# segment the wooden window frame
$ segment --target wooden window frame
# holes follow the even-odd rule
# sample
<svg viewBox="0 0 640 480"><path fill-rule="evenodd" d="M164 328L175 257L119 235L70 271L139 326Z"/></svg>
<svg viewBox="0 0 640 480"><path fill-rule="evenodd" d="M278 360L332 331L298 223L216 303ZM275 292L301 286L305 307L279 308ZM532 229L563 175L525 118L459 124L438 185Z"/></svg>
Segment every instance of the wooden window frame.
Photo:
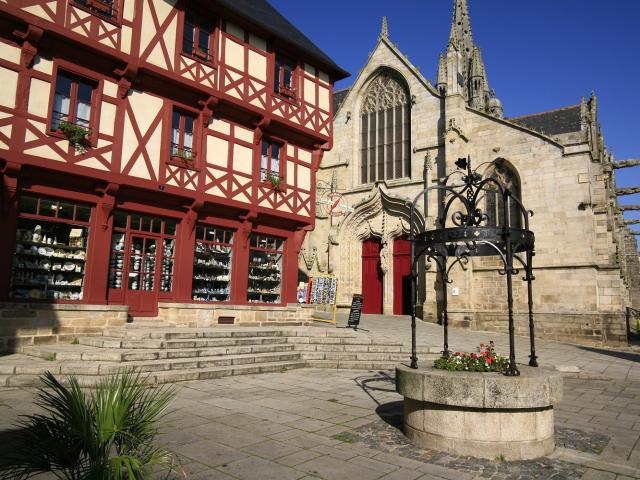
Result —
<svg viewBox="0 0 640 480"><path fill-rule="evenodd" d="M197 148L200 137L200 119L197 113L178 107L174 105L171 110L169 121L169 133L168 144L167 163L173 165L193 170L198 170L199 161ZM186 132L185 127L185 121L186 117L191 117L193 121L192 134L191 158L189 159L174 154L173 131L174 128L173 123L174 112L180 114L179 127L179 138L177 146L177 150L185 151L184 140Z"/></svg>
<svg viewBox="0 0 640 480"><path fill-rule="evenodd" d="M180 51L183 55L208 65L214 68L216 67L216 62L217 38L216 31L218 27L218 22L216 18L212 18L209 23L210 27L208 34L208 53L206 56L202 55L198 45L199 35L202 28L201 22L193 22L194 27L191 51L185 50L185 26L190 15L197 17L200 16L205 19L209 16L189 6L183 10L182 15L180 31Z"/></svg>
<svg viewBox="0 0 640 480"><path fill-rule="evenodd" d="M260 181L263 185L270 186L275 190L282 191L286 191L287 187L286 180L286 160L287 142L280 138L271 136L263 136L259 145L259 153L260 167L259 169ZM277 188L272 186L268 178L272 173L272 148L273 144L277 144L280 146L278 162L279 162L278 173L278 177L280 181ZM268 144L267 151L267 164L266 169L262 167L263 146L266 142Z"/></svg>
<svg viewBox="0 0 640 480"><path fill-rule="evenodd" d="M83 81L84 83L92 86L92 93L91 97L88 133L86 140L86 147L93 147L97 144L98 134L99 113L102 97L101 93L102 87L102 81L92 78L73 68L69 68L65 65L56 65L52 74L51 90L46 123L47 125L47 133L52 136L67 139L63 132L58 128L52 129L53 122L56 91L56 87L58 83L58 77L61 73L66 75L72 79L72 86L70 94L69 117L68 123L75 123L77 112L77 99L78 81Z"/></svg>
<svg viewBox="0 0 640 480"><path fill-rule="evenodd" d="M121 25L121 19L120 15L121 9L121 0L112 0L109 14L106 9L108 2L107 0L71 0L70 3L75 7L85 11L101 19L120 27Z"/></svg>
<svg viewBox="0 0 640 480"><path fill-rule="evenodd" d="M275 94L288 101L294 101L297 99L300 90L299 85L299 71L300 67L298 63L294 61L289 57L278 53L274 53L273 82L274 80L273 90ZM292 65L291 74L291 81L289 87L283 86L285 77L285 68L287 64ZM278 83L278 87L276 88L275 78L276 76L276 71L277 69Z"/></svg>
<svg viewBox="0 0 640 480"><path fill-rule="evenodd" d="M237 230L233 228L202 222L197 222L196 227L196 236L194 246L194 250L198 242L211 246L216 246L227 247L231 249L230 258L230 268L228 269L229 277L228 283L230 289L228 299L220 301L212 300L198 300L193 298L193 280L191 290L191 302L206 304L230 304L232 301L232 294L234 290L235 277L234 273L236 260L236 256L235 241L237 237ZM225 232L225 241L221 242L214 240L206 239L207 229L221 230ZM204 228L202 237L198 236L198 227ZM192 276L195 275L195 265L193 265ZM227 243L227 234L230 234L230 241Z"/></svg>

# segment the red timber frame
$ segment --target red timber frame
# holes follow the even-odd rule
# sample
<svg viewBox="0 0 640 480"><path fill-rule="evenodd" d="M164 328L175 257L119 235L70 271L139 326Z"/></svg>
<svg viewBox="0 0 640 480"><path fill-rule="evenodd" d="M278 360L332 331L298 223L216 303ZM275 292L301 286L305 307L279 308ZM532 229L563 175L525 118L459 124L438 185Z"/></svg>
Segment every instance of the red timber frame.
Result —
<svg viewBox="0 0 640 480"><path fill-rule="evenodd" d="M296 302L297 256L307 231L312 230L315 216L315 177L325 150L331 147L332 83L304 70L305 59L285 44L268 45L266 51L221 29L226 19L262 38L271 38L268 33L229 12L213 9L212 62L182 53L182 31L184 23L184 1L179 1L167 15L162 16L153 0L114 0L115 16L107 18L70 0L7 0L0 13L0 41L20 50L19 60L0 59L0 67L17 73L15 106L0 105L0 178L2 185L0 224L15 232L21 193L90 204L91 210L83 303L102 304L125 301L108 296L109 257L115 209L178 220L174 273L176 280L172 293L159 300L190 303L196 223L200 222L235 230L231 304L246 304L249 235L256 232L284 239L281 302ZM49 131L57 70L83 78L96 85L92 96L91 135L86 152L76 151L60 133ZM192 166L172 164L169 153L173 107L195 116L194 147L198 157ZM286 190L278 193L260 182L260 147L263 136L282 142L281 175L286 177ZM272 92L275 54L292 59L296 65L296 97L288 100ZM11 234L0 237L0 299L7 299L15 240ZM133 99L141 93L161 100L162 108L151 113L144 128L137 118ZM244 52L244 71L236 71L225 63L225 42L230 39L238 43ZM325 111L304 101L304 89L313 84L317 103L319 88L329 89L329 108ZM234 145L252 150L252 173L234 170ZM212 137L228 141L227 161L212 162L206 151ZM248 70L249 55L263 55L266 66L265 81L252 76ZM46 106L30 111L30 92L45 85L50 95ZM141 31L143 21L152 23L156 35L144 46ZM147 178L131 176L134 156L148 170ZM134 150L126 155L123 139L126 130L134 137ZM151 54L156 46L167 64L166 68L151 62ZM210 128L214 121L225 121L231 126L227 133ZM107 112L113 117L112 125L104 125ZM298 178L308 178L308 185L298 185ZM166 32L174 28L176 38L168 38ZM238 135L237 128L254 133ZM25 9L40 9L38 16ZM151 148L159 135L161 144ZM234 77L231 84L221 80Z"/></svg>

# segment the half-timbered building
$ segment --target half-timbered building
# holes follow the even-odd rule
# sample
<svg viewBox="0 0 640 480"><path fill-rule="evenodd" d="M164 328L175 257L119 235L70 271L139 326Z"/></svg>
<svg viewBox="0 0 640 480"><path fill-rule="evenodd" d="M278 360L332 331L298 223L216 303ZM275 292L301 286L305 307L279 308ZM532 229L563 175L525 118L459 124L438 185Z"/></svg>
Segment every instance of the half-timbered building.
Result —
<svg viewBox="0 0 640 480"><path fill-rule="evenodd" d="M332 145L332 87L334 82L347 74L264 0L0 0L0 163L2 194L0 250L0 293L6 318L26 318L42 304L55 313L59 326L43 333L65 333L62 318L77 326L87 317L99 318L152 316L215 321L220 314L232 309L251 321L267 317L296 301L297 258L305 234L315 226L315 175L323 155ZM29 326L28 322L15 320L13 328Z"/></svg>

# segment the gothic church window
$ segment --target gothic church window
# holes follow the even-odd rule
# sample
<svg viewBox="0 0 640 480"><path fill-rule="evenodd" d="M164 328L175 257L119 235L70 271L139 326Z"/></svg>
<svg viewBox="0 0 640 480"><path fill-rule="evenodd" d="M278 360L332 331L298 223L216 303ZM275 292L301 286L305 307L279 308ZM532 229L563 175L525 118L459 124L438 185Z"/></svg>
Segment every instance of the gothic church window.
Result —
<svg viewBox="0 0 640 480"><path fill-rule="evenodd" d="M488 183L486 187L486 200L487 226L503 226L505 222L505 204L495 184ZM521 192L519 179L514 169L504 162L497 160L486 178L493 178L505 188L509 190L516 198L521 199ZM510 198L506 204L509 226L517 228L521 228L522 222L522 214L521 210L515 201Z"/></svg>
<svg viewBox="0 0 640 480"><path fill-rule="evenodd" d="M361 113L361 183L370 183L380 180L401 178L410 176L410 106L408 90L396 77L385 71L374 79L368 88L364 97Z"/></svg>

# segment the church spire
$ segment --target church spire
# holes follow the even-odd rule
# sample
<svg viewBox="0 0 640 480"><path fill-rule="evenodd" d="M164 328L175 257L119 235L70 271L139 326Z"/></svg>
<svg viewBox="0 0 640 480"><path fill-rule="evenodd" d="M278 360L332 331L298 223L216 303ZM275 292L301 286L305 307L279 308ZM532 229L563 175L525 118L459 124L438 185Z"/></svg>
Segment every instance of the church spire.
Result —
<svg viewBox="0 0 640 480"><path fill-rule="evenodd" d="M446 93L447 89L447 68L446 59L445 55L441 53L439 58L439 62L437 76L437 87L441 94Z"/></svg>
<svg viewBox="0 0 640 480"><path fill-rule="evenodd" d="M440 57L437 76L437 85L441 94L452 95L462 95L469 106L496 116L502 116L502 105L492 92L489 86L486 72L480 49L473 41L468 4L468 0L453 0L453 12L448 43L445 55Z"/></svg>
<svg viewBox="0 0 640 480"><path fill-rule="evenodd" d="M468 9L467 0L454 0L454 7L451 25L449 41L451 44L453 42L463 56L467 57L471 55L473 50L473 40L471 30L470 19Z"/></svg>
<svg viewBox="0 0 640 480"><path fill-rule="evenodd" d="M382 23L380 37L383 38L388 38L389 36L388 25L386 16L382 16Z"/></svg>

